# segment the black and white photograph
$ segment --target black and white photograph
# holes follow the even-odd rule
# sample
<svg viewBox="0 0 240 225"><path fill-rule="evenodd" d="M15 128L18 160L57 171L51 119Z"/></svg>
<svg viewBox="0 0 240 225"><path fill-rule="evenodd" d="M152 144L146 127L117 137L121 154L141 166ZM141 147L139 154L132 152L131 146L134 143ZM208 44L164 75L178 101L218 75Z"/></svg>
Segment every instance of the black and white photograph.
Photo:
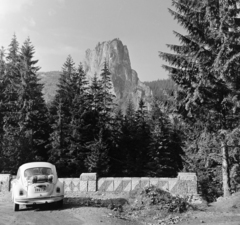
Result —
<svg viewBox="0 0 240 225"><path fill-rule="evenodd" d="M240 225L240 0L0 0L0 225L201 225Z"/></svg>

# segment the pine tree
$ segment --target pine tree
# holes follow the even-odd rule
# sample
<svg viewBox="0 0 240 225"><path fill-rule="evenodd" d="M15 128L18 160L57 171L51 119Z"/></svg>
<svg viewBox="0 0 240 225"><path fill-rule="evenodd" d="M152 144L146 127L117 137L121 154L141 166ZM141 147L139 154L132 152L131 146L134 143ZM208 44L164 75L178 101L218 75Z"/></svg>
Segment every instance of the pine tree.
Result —
<svg viewBox="0 0 240 225"><path fill-rule="evenodd" d="M6 65L5 60L5 52L3 46L0 50L0 166L0 171L4 170L3 169L3 166L2 166L4 162L3 151L2 147L3 143L3 134L4 136L3 127L4 107L4 94L3 96L5 85L5 77L6 73L5 69Z"/></svg>
<svg viewBox="0 0 240 225"><path fill-rule="evenodd" d="M34 156L31 160L40 160L42 161L47 160L47 151L44 149L48 139L48 132L49 128L47 119L48 113L44 100L42 92L43 85L39 83L39 79L37 73L40 68L36 65L38 62L38 60L33 60L35 51L34 47L31 43L29 37L24 43L21 48L20 57L20 64L21 84L18 90L18 97L19 117L19 121L18 123L23 136L28 140L28 151L32 153Z"/></svg>
<svg viewBox="0 0 240 225"><path fill-rule="evenodd" d="M133 117L133 116L135 112L135 107L133 102L132 99L129 99L126 109L125 114L127 117Z"/></svg>
<svg viewBox="0 0 240 225"><path fill-rule="evenodd" d="M96 74L95 74L91 81L89 86L88 87L87 102L88 108L84 114L84 121L88 128L85 132L86 136L86 142L90 142L96 139L99 135L100 130L98 125L99 123L100 117L100 113L102 109L101 106L101 87L99 79L98 79Z"/></svg>
<svg viewBox="0 0 240 225"><path fill-rule="evenodd" d="M90 150L90 154L87 157L85 161L86 167L87 167L89 172L95 172L100 176L107 176L109 171L109 162L108 151L108 147L104 142L102 136L102 131L100 131L99 136L98 138L91 142L87 144L87 148Z"/></svg>
<svg viewBox="0 0 240 225"><path fill-rule="evenodd" d="M110 167L110 172L112 176L116 176L119 177L124 176L124 167L126 159L126 155L124 153L123 149L121 148L121 144L123 135L122 130L124 118L124 116L121 109L119 109L114 113L113 124L114 124L111 129L111 134L109 138L109 142L111 143L111 148L109 149Z"/></svg>
<svg viewBox="0 0 240 225"><path fill-rule="evenodd" d="M76 76L76 71L75 64L71 56L68 56L64 64L63 65L62 72L60 77L59 82L57 93L50 107L50 113L53 121L51 125L52 129L50 137L49 156L49 160L57 165L59 169L59 173L63 176L67 175L71 169L71 165L72 165L71 161L68 156L69 152L68 149L71 144L71 132L69 128L72 118L71 112L73 104L74 97L74 92L72 88L73 85L77 85L72 83L72 79Z"/></svg>
<svg viewBox="0 0 240 225"><path fill-rule="evenodd" d="M112 111L113 113L113 107L116 105L113 103L115 96L112 92L113 90L111 78L110 76L111 74L107 65L107 63L105 59L103 67L102 72L100 75L101 77L101 81L102 93L101 93L103 109L102 116L103 123L104 123L108 122L111 116Z"/></svg>
<svg viewBox="0 0 240 225"><path fill-rule="evenodd" d="M119 148L122 153L121 153L124 157L123 174L126 176L145 176L148 172L147 163L149 159L148 154L148 147L150 139L150 130L148 114L143 100L141 99L139 102L139 108L135 111L131 99L129 102L126 109L126 113L121 125L121 134L119 144Z"/></svg>
<svg viewBox="0 0 240 225"><path fill-rule="evenodd" d="M7 56L7 62L5 66L4 86L5 86L3 94L4 113L3 128L3 154L6 159L5 163L9 166L9 170L14 171L23 163L38 160L46 160L47 155L44 149L45 143L48 138L47 132L48 128L47 121L47 108L46 108L42 93L42 87L37 76L37 72L40 68L36 66L37 60L33 60L34 54L34 48L31 43L29 37L24 43L20 50L19 45L16 39L16 36L14 36L10 45L9 52Z"/></svg>
<svg viewBox="0 0 240 225"><path fill-rule="evenodd" d="M236 18L239 13L237 1L222 0L214 1L173 0L173 4L177 11L170 10L170 12L179 23L185 28L187 35L182 35L176 32L174 33L180 40L183 45L167 45L176 54L164 53L160 53L160 56L168 62L171 66L164 66L178 86L178 90L176 98L178 102L178 111L185 117L189 117L193 122L195 117L204 123L205 127L217 134L218 138L221 142L223 183L224 197L230 194L229 168L228 149L228 141L233 131L238 127L239 121L239 101L240 97L239 86L240 82L239 69L240 46L239 39L239 19Z"/></svg>
<svg viewBox="0 0 240 225"><path fill-rule="evenodd" d="M88 89L88 81L85 73L83 70L82 64L80 64L75 74L73 74L72 81L72 90L74 93L74 98L72 103L71 116L71 121L69 125L69 132L71 133L70 144L68 152L68 157L72 162L76 174L82 173L85 169L84 165L83 163L86 157L86 149L85 144L88 140L88 133L92 131L89 130L89 125L86 120L87 115L89 111L89 102L90 104Z"/></svg>
<svg viewBox="0 0 240 225"><path fill-rule="evenodd" d="M57 167L60 175L64 177L68 175L69 169L66 162L67 146L64 140L65 131L64 128L64 122L62 108L62 103L60 98L59 100L59 104L56 106L55 104L55 110L57 110L57 114L53 115L53 119L54 123L52 124L51 125L52 131L50 135L50 139L49 154L49 161L54 163Z"/></svg>
<svg viewBox="0 0 240 225"><path fill-rule="evenodd" d="M135 172L137 176L145 176L147 173L147 168L146 166L149 160L148 153L148 147L150 143L150 130L149 119L149 115L144 102L143 99L140 99L138 109L135 113L134 119L135 127L136 127L135 134L135 149L134 149L136 154L135 157Z"/></svg>
<svg viewBox="0 0 240 225"><path fill-rule="evenodd" d="M63 66L62 73L59 82L57 93L53 102L50 108L50 113L52 117L52 127L50 157L50 161L54 162L58 167L62 176L67 176L68 174L77 175L87 169L83 163L87 156L87 150L86 143L94 140L93 131L90 129L92 124L91 123L90 113L92 103L90 99L89 88L85 72L83 70L82 63L76 68L71 56L68 56Z"/></svg>
<svg viewBox="0 0 240 225"><path fill-rule="evenodd" d="M1 47L0 52L0 79L2 84L3 79L5 75L6 66L5 57L5 51L4 47Z"/></svg>
<svg viewBox="0 0 240 225"><path fill-rule="evenodd" d="M123 175L126 176L135 176L135 167L134 169L135 164L136 154L137 154L135 150L135 138L136 126L135 119L134 114L135 116L135 111L133 103L130 99L129 101L126 110L125 115L122 122L121 131L121 136L119 145L119 149L121 149L122 153L124 156Z"/></svg>
<svg viewBox="0 0 240 225"><path fill-rule="evenodd" d="M110 76L111 74L108 68L105 60L103 67L101 75L100 73L101 79L98 79L96 73L93 78L90 86L91 112L90 111L91 121L90 125L92 128L93 138L88 144L89 151L87 161L86 159L86 164L88 168L92 168L94 166L90 163L93 163L93 161L88 159L93 158L96 160L97 155L101 158L103 154L106 158L106 162L110 162L109 158L113 151L114 145L111 140L112 140L113 115L114 106L113 101L114 95L110 92L112 92L112 85ZM97 154L91 150L92 146L90 143L97 143L101 143L105 146L102 150L101 154ZM106 166L106 167L110 168L110 165Z"/></svg>
<svg viewBox="0 0 240 225"><path fill-rule="evenodd" d="M183 148L182 150L183 145L180 134L181 132L175 128L171 123L168 114L163 113L159 107L155 111L152 126L151 139L150 143L148 147L149 153L149 160L148 164L149 168L149 176L166 177L176 177L177 173L183 169L183 163L182 156L184 156Z"/></svg>
<svg viewBox="0 0 240 225"><path fill-rule="evenodd" d="M19 151L20 145L20 130L18 125L19 109L18 104L17 106L18 95L17 91L21 83L20 67L19 44L15 35L14 35L12 40L9 46L9 51L6 57L7 62L6 65L6 73L4 81L3 101L2 103L4 106L3 129L4 135L3 133L2 146L2 152L4 160L4 165L5 169L13 172L20 165L22 160L20 156L21 152Z"/></svg>

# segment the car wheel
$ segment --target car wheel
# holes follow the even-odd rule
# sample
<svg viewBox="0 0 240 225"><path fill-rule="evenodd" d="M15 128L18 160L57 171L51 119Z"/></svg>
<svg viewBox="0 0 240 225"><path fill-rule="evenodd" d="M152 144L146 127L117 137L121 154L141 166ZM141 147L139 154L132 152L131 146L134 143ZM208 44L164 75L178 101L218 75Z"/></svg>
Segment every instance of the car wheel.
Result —
<svg viewBox="0 0 240 225"><path fill-rule="evenodd" d="M19 211L19 204L14 203L13 208L14 206L14 211Z"/></svg>

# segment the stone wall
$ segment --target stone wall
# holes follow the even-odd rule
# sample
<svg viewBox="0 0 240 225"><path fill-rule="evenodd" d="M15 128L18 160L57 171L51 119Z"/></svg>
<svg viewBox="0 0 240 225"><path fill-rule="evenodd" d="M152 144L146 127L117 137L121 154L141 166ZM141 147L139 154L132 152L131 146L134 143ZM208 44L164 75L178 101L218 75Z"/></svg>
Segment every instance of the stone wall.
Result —
<svg viewBox="0 0 240 225"><path fill-rule="evenodd" d="M183 196L192 195L197 195L197 178L195 173L179 173L177 178L158 178L140 177L142 178L136 177L129 177L117 178L111 177L101 178L97 179L97 175L94 173L85 173L81 174L80 178L60 178L61 181L64 182L65 191L75 192L79 191L90 192L98 191L103 192L126 192L133 191L139 188L145 188L153 185L164 190L168 191L174 195L179 195Z"/></svg>
<svg viewBox="0 0 240 225"><path fill-rule="evenodd" d="M9 191L10 183L11 179L11 175L9 174L0 174L0 192L7 191Z"/></svg>
<svg viewBox="0 0 240 225"><path fill-rule="evenodd" d="M78 191L85 192L93 192L97 191L97 174L95 173L82 173L80 176L80 178L59 178L60 181L64 183L64 188L65 192L80 192Z"/></svg>
<svg viewBox="0 0 240 225"><path fill-rule="evenodd" d="M139 188L145 188L153 185L157 187L167 191L175 195L188 196L197 195L197 177L195 173L179 173L177 178L163 178L137 177L133 177L113 178L115 177L97 178L97 173L82 173L79 178L59 178L64 185L65 192L93 192L97 191L104 192L126 192L133 191ZM8 174L0 174L0 190L10 190L10 183L12 177Z"/></svg>

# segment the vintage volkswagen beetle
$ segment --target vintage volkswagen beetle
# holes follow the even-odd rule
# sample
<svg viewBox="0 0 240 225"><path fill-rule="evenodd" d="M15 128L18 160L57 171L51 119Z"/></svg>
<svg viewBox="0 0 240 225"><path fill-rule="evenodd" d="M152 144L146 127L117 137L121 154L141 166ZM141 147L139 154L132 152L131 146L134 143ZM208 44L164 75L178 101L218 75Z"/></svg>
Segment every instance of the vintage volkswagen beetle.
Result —
<svg viewBox="0 0 240 225"><path fill-rule="evenodd" d="M14 211L18 211L20 205L25 205L27 206L37 204L51 203L55 202L60 208L63 204L64 192L64 186L62 182L60 182L57 176L56 167L50 163L44 162L32 162L30 163L26 163L19 167L17 174L16 179L12 181L12 198L14 205Z"/></svg>

